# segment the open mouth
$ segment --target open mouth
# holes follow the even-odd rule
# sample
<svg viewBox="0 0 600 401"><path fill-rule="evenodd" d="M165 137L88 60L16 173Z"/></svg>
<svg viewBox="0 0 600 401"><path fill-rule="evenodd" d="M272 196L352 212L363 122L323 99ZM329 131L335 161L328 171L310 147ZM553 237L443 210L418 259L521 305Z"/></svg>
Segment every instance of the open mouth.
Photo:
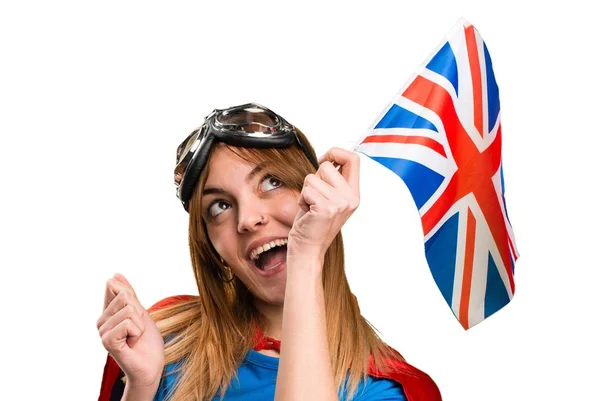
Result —
<svg viewBox="0 0 600 401"><path fill-rule="evenodd" d="M286 261L287 253L287 239L277 239L258 247L251 252L250 257L251 262L260 270L267 271L274 269Z"/></svg>

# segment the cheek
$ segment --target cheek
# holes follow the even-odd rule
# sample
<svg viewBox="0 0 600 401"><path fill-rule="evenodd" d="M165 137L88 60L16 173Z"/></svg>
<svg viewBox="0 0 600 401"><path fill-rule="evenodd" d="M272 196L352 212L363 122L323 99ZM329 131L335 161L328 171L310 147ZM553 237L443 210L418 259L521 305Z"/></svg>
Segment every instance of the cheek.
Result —
<svg viewBox="0 0 600 401"><path fill-rule="evenodd" d="M208 238L211 243L219 255L224 256L226 255L227 251L224 247L226 243L220 240L223 236L218 227L213 227L207 226L207 230Z"/></svg>
<svg viewBox="0 0 600 401"><path fill-rule="evenodd" d="M291 192L284 198L284 202L281 202L278 209L281 217L283 221L287 222L291 226L300 208L298 204L299 193L295 192Z"/></svg>

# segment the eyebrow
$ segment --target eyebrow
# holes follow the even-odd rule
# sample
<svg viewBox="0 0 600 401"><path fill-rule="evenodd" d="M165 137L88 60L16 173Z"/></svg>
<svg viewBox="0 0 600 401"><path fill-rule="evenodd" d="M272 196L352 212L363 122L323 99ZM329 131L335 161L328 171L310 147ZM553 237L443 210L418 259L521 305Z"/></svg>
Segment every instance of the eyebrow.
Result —
<svg viewBox="0 0 600 401"><path fill-rule="evenodd" d="M267 163L263 162L255 166L252 170L247 176L245 180L248 183L259 173L264 169Z"/></svg>
<svg viewBox="0 0 600 401"><path fill-rule="evenodd" d="M202 197L203 196L205 196L213 194L226 194L227 192L221 188L216 188L210 187L206 188L206 186L203 191Z"/></svg>
<svg viewBox="0 0 600 401"><path fill-rule="evenodd" d="M253 168L248 174L244 180L248 183L259 173L265 168L266 163L260 163ZM203 196L214 194L219 194L223 195L228 193L224 189L215 187L204 187L202 195Z"/></svg>

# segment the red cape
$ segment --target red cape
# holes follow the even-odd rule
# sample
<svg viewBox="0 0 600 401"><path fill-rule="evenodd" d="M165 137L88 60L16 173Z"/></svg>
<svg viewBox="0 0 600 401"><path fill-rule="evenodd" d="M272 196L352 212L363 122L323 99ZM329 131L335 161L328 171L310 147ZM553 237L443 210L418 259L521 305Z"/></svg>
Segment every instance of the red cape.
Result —
<svg viewBox="0 0 600 401"><path fill-rule="evenodd" d="M397 371L389 374L383 374L375 368L373 357L370 357L368 374L374 377L389 379L393 380L401 384L408 401L442 401L440 392L434 381L425 373L414 367L406 362L402 362L398 360L386 360L389 366L396 368ZM102 380L100 393L98 401L111 401L120 399L119 391L116 387L121 383L119 379L122 375L120 368L113 358L108 355L105 366ZM193 297L184 295L170 297L162 300L150 308L150 311L155 311L178 302L188 300ZM271 344L268 338L263 338L262 333L257 330L257 345L253 348L257 350L272 347L269 345L265 347L265 343ZM400 355L397 351L393 350L396 354Z"/></svg>

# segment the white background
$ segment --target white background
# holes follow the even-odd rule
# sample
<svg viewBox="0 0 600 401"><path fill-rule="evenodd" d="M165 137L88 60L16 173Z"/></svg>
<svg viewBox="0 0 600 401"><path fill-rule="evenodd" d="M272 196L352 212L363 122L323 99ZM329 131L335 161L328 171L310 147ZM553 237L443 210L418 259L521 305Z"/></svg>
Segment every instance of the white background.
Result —
<svg viewBox="0 0 600 401"><path fill-rule="evenodd" d="M425 261L419 216L403 183L388 170L362 157L362 205L344 228L348 273L364 314L388 342L436 380L446 401L517 400L598 400L599 349L597 227L600 220L591 191L597 181L598 90L598 16L584 1L542 2L427 1L342 3L212 2L36 2L2 2L0 9L0 168L2 194L0 198L1 337L3 370L1 400L96 400L105 356L94 322L101 313L104 283L116 271L128 276L146 307L166 296L196 292L187 249L187 215L175 198L172 176L176 145L212 110L255 100L273 109L308 134L320 155L332 146L350 148L461 16L473 23L488 45L500 90L507 205L521 255L516 266L516 294L510 305L479 325L465 332L452 314L435 285Z"/></svg>

